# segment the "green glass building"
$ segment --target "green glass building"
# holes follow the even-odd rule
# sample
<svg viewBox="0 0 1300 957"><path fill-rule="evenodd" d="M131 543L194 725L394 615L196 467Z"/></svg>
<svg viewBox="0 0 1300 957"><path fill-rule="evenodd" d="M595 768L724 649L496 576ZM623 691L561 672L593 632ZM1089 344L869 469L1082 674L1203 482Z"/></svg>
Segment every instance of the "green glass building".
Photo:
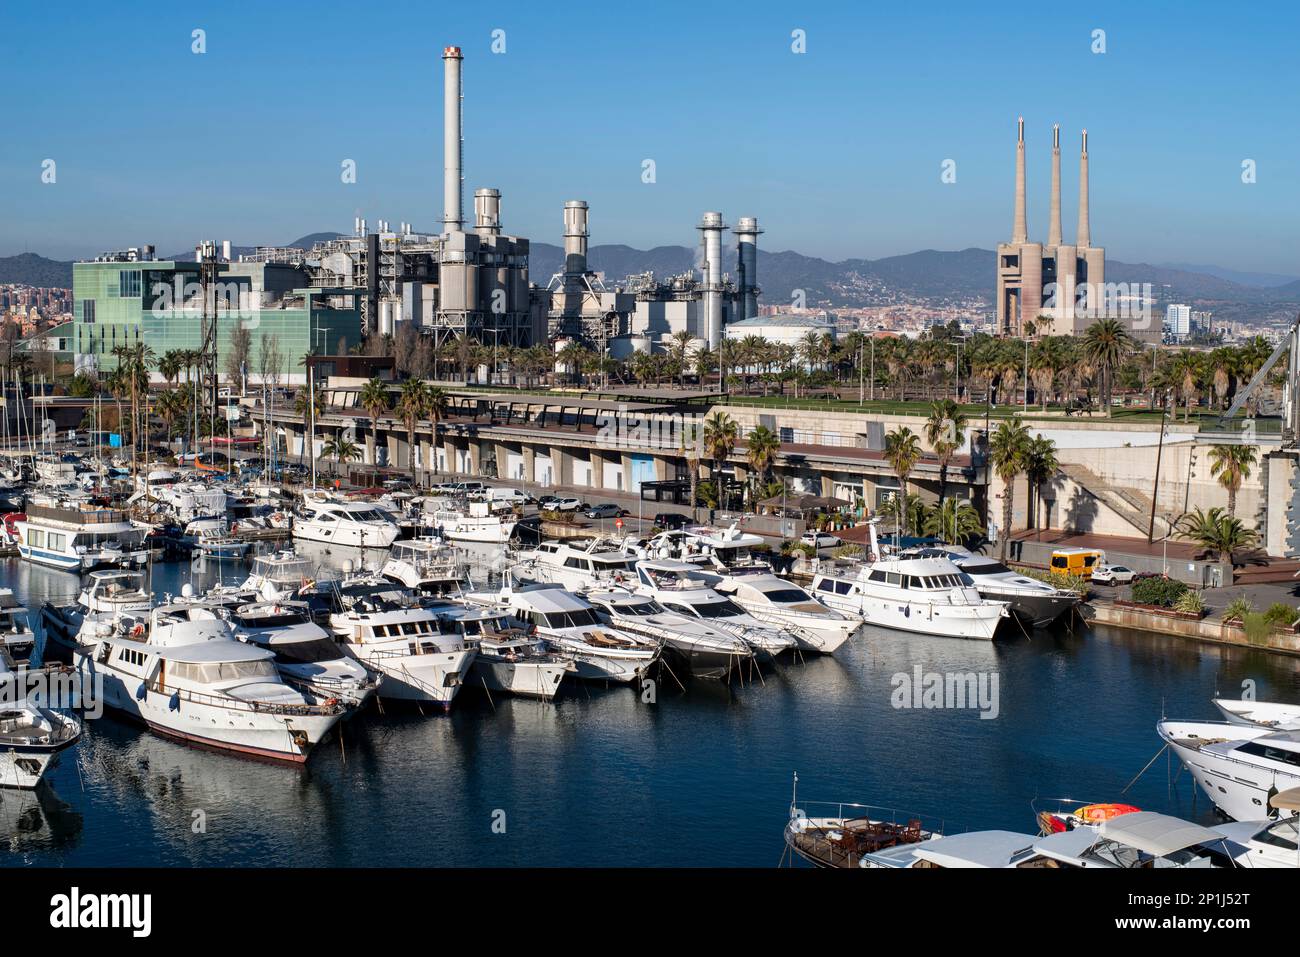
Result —
<svg viewBox="0 0 1300 957"><path fill-rule="evenodd" d="M201 346L202 291L198 264L191 262L144 260L115 260L73 263L74 322L72 339L78 371L111 371L118 365L113 349L144 342L158 358L173 350L198 350ZM360 299L355 289L312 287L307 271L285 263L220 263L211 294L217 313L217 368L224 374L233 333L241 326L250 332L249 376L256 374L262 339L272 340L282 358L281 382L302 379L301 357L310 354L338 354L361 342Z"/></svg>

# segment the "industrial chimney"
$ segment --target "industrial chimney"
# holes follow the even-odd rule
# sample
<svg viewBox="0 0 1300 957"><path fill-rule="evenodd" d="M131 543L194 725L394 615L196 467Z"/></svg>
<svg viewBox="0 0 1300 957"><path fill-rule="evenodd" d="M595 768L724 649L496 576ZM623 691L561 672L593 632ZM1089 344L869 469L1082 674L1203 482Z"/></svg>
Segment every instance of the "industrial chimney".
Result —
<svg viewBox="0 0 1300 957"><path fill-rule="evenodd" d="M1018 136L1016 154L1016 184L1015 207L1013 233L1011 243L1016 244L1022 244L1027 243L1025 157L1024 132L1024 122L1023 117L1018 117Z"/></svg>
<svg viewBox="0 0 1300 957"><path fill-rule="evenodd" d="M588 227L588 204L581 200L566 201L564 208L564 226L565 274L571 276L581 276L587 272Z"/></svg>
<svg viewBox="0 0 1300 957"><path fill-rule="evenodd" d="M1062 244L1061 215L1060 151L1059 142L1059 124L1054 124L1053 129L1051 200L1049 226L1049 232L1047 244L1049 251Z"/></svg>
<svg viewBox="0 0 1300 957"><path fill-rule="evenodd" d="M737 235L739 281L741 297L741 319L747 319L757 315L757 301L758 289L756 279L756 250L757 236L763 231L759 228L755 217L741 217L733 231Z"/></svg>
<svg viewBox="0 0 1300 957"><path fill-rule="evenodd" d="M701 230L704 249L704 298L705 326L710 349L718 349L723 333L722 310L721 237L725 228L721 212L711 211L704 214L697 228Z"/></svg>
<svg viewBox="0 0 1300 957"><path fill-rule="evenodd" d="M1082 132L1082 143L1080 163L1079 207L1077 240L1076 244L1079 249L1085 249L1090 246L1089 199L1087 132L1085 128Z"/></svg>
<svg viewBox="0 0 1300 957"><path fill-rule="evenodd" d="M459 47L449 46L443 51L444 71L444 211L443 224L444 232L458 232L462 230L463 188L462 166L463 162L462 99L462 54Z"/></svg>
<svg viewBox="0 0 1300 957"><path fill-rule="evenodd" d="M479 188L474 195L475 219L475 228L480 236L490 236L499 235L501 231L500 214L500 191L490 188Z"/></svg>

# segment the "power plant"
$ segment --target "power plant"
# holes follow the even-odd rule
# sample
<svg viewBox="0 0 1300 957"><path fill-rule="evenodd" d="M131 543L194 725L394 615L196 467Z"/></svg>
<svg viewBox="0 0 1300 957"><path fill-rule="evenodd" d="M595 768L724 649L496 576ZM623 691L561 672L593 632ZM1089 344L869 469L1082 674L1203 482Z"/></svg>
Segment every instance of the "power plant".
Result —
<svg viewBox="0 0 1300 957"><path fill-rule="evenodd" d="M996 324L997 334L1021 337L1031 332L1057 334L1077 334L1106 314L1109 297L1105 293L1105 249L1091 245L1089 214L1087 130L1083 130L1080 160L1078 225L1075 245L1062 242L1061 208L1060 125L1053 126L1050 218L1046 244L1030 242L1027 224L1024 117L1018 119L1014 220L1011 241L997 245Z"/></svg>

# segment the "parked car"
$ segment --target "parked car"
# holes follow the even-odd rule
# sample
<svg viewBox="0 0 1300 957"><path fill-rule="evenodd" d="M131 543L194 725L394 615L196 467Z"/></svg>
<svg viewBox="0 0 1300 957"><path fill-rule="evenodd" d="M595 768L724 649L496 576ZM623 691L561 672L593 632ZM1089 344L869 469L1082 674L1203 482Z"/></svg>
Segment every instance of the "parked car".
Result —
<svg viewBox="0 0 1300 957"><path fill-rule="evenodd" d="M627 510L615 504L609 503L603 503L589 506L585 509L584 514L589 518L597 519L612 518L619 518L629 514Z"/></svg>
<svg viewBox="0 0 1300 957"><path fill-rule="evenodd" d="M486 489L485 483L479 481L469 481L456 484L453 489L456 494L468 496L482 494Z"/></svg>
<svg viewBox="0 0 1300 957"><path fill-rule="evenodd" d="M584 509L585 505L579 498L573 497L561 497L556 499L544 508L559 512L580 511Z"/></svg>
<svg viewBox="0 0 1300 957"><path fill-rule="evenodd" d="M657 513L654 517L654 526L664 530L675 530L683 528L691 523L690 516L680 513Z"/></svg>
<svg viewBox="0 0 1300 957"><path fill-rule="evenodd" d="M841 545L843 541L835 536L824 532L811 531L803 533L799 543L813 547L818 557L830 557L834 549Z"/></svg>
<svg viewBox="0 0 1300 957"><path fill-rule="evenodd" d="M1137 575L1133 570L1121 565L1113 565L1103 564L1093 568L1091 575L1091 582L1098 584L1104 584L1114 586L1122 584L1131 584Z"/></svg>

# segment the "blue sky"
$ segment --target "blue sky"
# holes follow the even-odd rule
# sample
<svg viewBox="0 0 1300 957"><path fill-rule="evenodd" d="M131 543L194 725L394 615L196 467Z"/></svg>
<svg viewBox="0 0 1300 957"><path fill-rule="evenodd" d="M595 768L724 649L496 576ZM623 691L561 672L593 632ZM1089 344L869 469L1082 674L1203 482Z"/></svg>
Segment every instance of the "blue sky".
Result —
<svg viewBox="0 0 1300 957"><path fill-rule="evenodd" d="M5 90L0 156L0 255L30 250L61 258L152 242L168 254L206 237L244 244L286 242L316 229L350 230L354 215L433 228L441 208L441 48L456 43L465 51L466 196L482 185L501 189L506 231L558 244L564 199L589 200L593 243L693 244L703 210L759 217L765 246L836 259L996 244L1011 233L1015 117L1027 118L1030 235L1046 238L1051 123L1062 123L1065 233L1074 235L1079 129L1090 130L1093 237L1115 260L1206 263L1298 275L1293 230L1300 214L1300 86L1293 44L1300 21L1295 5L1233 7L1213 3L1038 4L1032 16L985 4L599 3L456 4L438 3L256 3L234 0L202 10L191 4L5 3L0 10L0 89ZM344 159L357 161L357 184L339 181ZM1257 183L1241 183L1242 160L1257 162ZM655 160L657 183L641 183L642 160ZM195 28L206 30L207 53L190 52ZM41 163L57 162L57 183L41 183ZM492 30L505 30L506 53L490 52ZM806 54L790 51L794 29L806 30ZM957 183L940 182L945 159L956 160ZM1090 52L1095 28L1106 30L1106 53Z"/></svg>

